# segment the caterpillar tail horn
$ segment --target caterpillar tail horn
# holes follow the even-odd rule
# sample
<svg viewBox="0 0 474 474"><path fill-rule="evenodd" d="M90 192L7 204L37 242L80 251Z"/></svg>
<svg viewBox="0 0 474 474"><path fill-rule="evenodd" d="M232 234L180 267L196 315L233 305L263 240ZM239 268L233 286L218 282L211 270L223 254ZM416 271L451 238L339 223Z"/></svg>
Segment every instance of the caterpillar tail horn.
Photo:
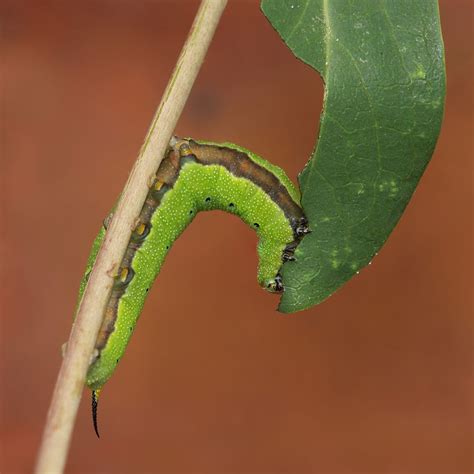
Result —
<svg viewBox="0 0 474 474"><path fill-rule="evenodd" d="M93 426L96 434L99 439L100 437L98 429L98 416L97 418L98 410L98 401L101 390L99 389L97 390L93 390L92 393L92 416Z"/></svg>

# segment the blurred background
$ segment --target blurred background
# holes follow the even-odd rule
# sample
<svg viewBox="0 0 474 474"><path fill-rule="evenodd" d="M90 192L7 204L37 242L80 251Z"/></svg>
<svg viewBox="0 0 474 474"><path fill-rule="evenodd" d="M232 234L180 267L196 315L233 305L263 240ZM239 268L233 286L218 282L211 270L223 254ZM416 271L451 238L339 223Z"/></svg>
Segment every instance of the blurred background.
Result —
<svg viewBox="0 0 474 474"><path fill-rule="evenodd" d="M256 283L256 236L233 216L217 212L200 215L174 246L148 300L126 356L102 394L99 417L102 438L98 441L91 426L89 390L84 392L67 467L67 472L338 473L472 472L472 168L473 2L444 0L440 2L448 75L448 91L445 120L435 155L401 221L373 263L322 305L289 317L276 312L277 298L262 291ZM125 182L198 7L196 1L100 0L70 1L3 0L0 5L2 89L1 162L2 243L0 472L31 472L61 358L60 347L68 338L80 280L92 240ZM294 180L312 150L322 103L323 85L317 73L295 59L260 12L257 1L231 0L177 129L179 135L240 143L283 167Z"/></svg>

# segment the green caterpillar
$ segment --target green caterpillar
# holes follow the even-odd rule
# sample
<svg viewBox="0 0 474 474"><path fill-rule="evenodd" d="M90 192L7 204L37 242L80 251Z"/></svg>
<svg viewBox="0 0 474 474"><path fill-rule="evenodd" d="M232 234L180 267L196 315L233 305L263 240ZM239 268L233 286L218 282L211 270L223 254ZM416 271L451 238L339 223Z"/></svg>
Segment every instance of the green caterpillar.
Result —
<svg viewBox="0 0 474 474"><path fill-rule="evenodd" d="M219 209L237 215L258 233L259 241L257 249L259 254L258 283L269 292L280 292L284 290L279 271L284 261L294 260L294 250L304 235L309 232L307 220L300 206L300 194L283 170L245 149L230 143L217 144L173 137L166 155L159 168L142 209L136 227L133 231L108 302L85 383L92 389L92 406L94 427L98 437L97 418L97 406L99 393L106 381L110 378L125 350L140 314L147 294L160 269L170 247L199 211ZM105 234L106 222L96 238L80 286L79 303L82 296L99 249Z"/></svg>

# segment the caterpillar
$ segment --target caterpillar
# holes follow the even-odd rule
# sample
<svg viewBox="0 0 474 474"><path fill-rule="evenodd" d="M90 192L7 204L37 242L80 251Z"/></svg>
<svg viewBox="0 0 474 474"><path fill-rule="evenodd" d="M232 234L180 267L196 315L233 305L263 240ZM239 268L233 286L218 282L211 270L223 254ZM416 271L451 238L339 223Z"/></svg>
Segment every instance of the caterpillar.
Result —
<svg viewBox="0 0 474 474"><path fill-rule="evenodd" d="M98 399L102 387L111 376L123 355L140 314L148 292L159 271L172 244L200 211L221 210L237 215L256 232L259 238L257 249L259 260L257 276L259 285L270 292L279 293L284 290L280 270L283 263L294 259L294 250L309 229L307 220L300 205L300 193L282 169L247 150L231 143L216 143L173 137L149 190L113 285L86 378L86 384L92 391L92 413L94 429L98 437L97 415ZM79 305L100 246L105 235L108 218L94 241L80 288L78 301Z"/></svg>

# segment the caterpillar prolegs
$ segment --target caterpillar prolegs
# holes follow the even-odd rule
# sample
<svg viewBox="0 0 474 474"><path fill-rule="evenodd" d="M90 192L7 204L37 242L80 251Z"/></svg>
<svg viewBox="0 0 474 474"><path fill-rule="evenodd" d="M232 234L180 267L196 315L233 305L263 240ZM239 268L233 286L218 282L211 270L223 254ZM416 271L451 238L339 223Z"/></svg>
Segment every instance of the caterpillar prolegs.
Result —
<svg viewBox="0 0 474 474"><path fill-rule="evenodd" d="M97 403L100 390L112 374L124 352L140 314L147 294L160 269L172 244L199 212L219 209L236 215L256 231L259 238L257 249L259 258L257 279L260 285L270 292L280 292L284 290L280 274L281 265L286 261L294 259L294 250L304 235L309 232L307 220L300 206L299 192L282 169L274 165L245 149L230 143L219 144L173 137L165 157L161 163L140 214L137 226L133 231L107 304L102 325L99 332L86 382L93 392L92 401L94 426L97 432ZM86 271L81 283L79 297L80 301L99 248L105 234L105 224L93 244Z"/></svg>

